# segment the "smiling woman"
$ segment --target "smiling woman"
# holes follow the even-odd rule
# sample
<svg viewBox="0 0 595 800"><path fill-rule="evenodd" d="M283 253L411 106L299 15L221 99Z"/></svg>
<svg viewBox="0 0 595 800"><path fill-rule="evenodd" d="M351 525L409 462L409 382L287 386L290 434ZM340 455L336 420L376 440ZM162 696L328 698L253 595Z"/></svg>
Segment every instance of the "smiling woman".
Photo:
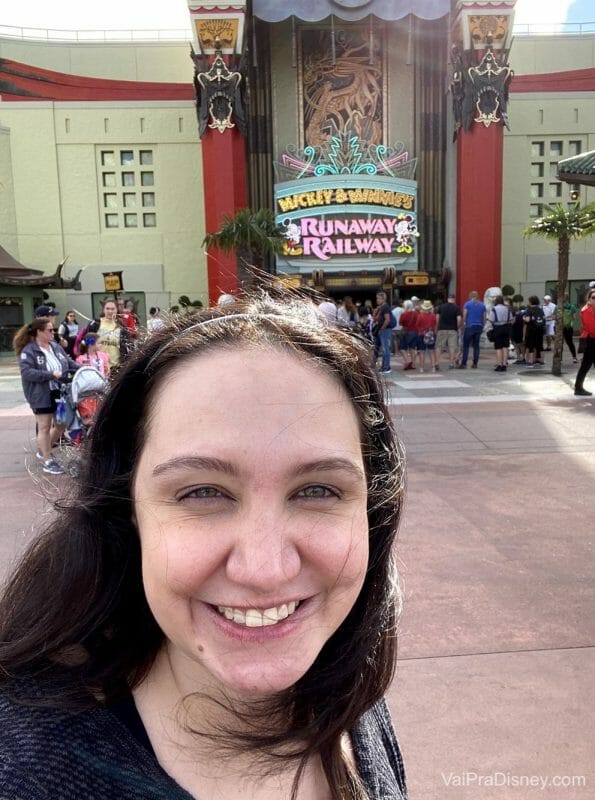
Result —
<svg viewBox="0 0 595 800"><path fill-rule="evenodd" d="M0 763L11 800L36 800L41 797L130 798L355 800L406 797L402 761L383 699L394 669L397 600L394 545L402 498L402 460L378 379L370 365L368 351L352 333L322 325L310 303L262 296L187 318L145 340L119 373L99 413L80 487L44 536L35 543L8 585L0 610L0 725L12 733L9 741L0 738Z"/></svg>

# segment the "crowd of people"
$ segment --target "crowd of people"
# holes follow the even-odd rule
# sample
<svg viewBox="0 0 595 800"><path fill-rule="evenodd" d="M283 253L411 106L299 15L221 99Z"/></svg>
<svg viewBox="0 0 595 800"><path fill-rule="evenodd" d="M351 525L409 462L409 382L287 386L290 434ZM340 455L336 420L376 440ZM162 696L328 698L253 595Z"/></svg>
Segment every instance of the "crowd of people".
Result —
<svg viewBox="0 0 595 800"><path fill-rule="evenodd" d="M536 295L516 304L499 294L487 307L475 290L471 292L467 301L460 307L453 294L438 304L416 297L390 304L386 292L379 290L375 299L360 303L347 296L340 301L310 293L310 299L324 323L350 330L369 342L372 362L384 376L392 373L392 354L399 354L403 371L438 372L442 367L466 369L471 359L471 368L478 368L483 333L494 348L496 372L505 373L510 364L539 367L544 364L543 353L551 350L555 332L557 307L548 294L541 301ZM24 393L36 418L38 457L44 471L53 474L62 474L64 470L52 453L52 448L65 441L63 424L55 417L61 386L79 366L92 366L105 378L114 373L143 337L161 332L168 324L159 307L151 307L145 326L141 325L132 300L107 298L103 303L99 316L82 324L74 310L69 309L55 331L53 322L59 313L50 305L39 306L32 324L20 329L13 342L20 363ZM579 309L565 298L562 309L563 338L574 364L579 363L573 337L576 318L581 320L579 347L582 360L575 382L575 395L589 395L583 384L593 360L593 282L579 317ZM228 293L219 298L218 307L236 304L236 298Z"/></svg>
<svg viewBox="0 0 595 800"><path fill-rule="evenodd" d="M525 302L513 303L511 299L498 293L487 306L476 291L472 291L464 305L458 306L455 295L449 295L445 302L433 303L429 300L415 297L389 305L386 292L378 291L375 306L370 299L358 305L349 296L340 301L324 298L318 304L319 312L328 323L353 327L370 340L373 364L381 360L379 370L383 375L392 372L391 355L397 352L401 357L403 371L439 372L443 361L450 369L466 369L471 358L471 368L478 368L483 335L493 346L495 355L494 372L506 373L510 364L536 369L544 365L543 353L552 351L556 326L557 306L547 294L541 299L534 294ZM574 364L578 363L574 337L575 321L580 320L581 330L578 343L583 357L575 383L575 395L589 395L583 384L589 366L592 332L591 294L595 286L595 281L589 286L585 306L580 310L565 297L561 310L563 338Z"/></svg>
<svg viewBox="0 0 595 800"><path fill-rule="evenodd" d="M19 362L24 395L35 417L37 448L36 455L44 472L54 475L63 474L65 470L52 451L61 443L71 443L64 421L58 413L63 388L80 367L92 367L105 379L117 369L133 348L142 331L132 300L114 299L109 298L103 301L99 317L80 323L75 309L69 309L55 330L54 321L60 314L52 305L42 305L36 308L32 322L19 328L13 340L13 346ZM151 307L146 332L153 333L166 325L158 307Z"/></svg>

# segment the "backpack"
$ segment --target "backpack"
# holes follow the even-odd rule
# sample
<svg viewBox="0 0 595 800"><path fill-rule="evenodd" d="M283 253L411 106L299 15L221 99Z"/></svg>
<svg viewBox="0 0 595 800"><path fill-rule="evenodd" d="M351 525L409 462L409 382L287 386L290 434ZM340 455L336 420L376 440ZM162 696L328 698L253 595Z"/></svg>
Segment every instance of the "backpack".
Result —
<svg viewBox="0 0 595 800"><path fill-rule="evenodd" d="M433 328L429 328L424 332L423 337L424 344L431 345L435 344L436 337L435 335L435 331Z"/></svg>
<svg viewBox="0 0 595 800"><path fill-rule="evenodd" d="M539 332L544 332L546 324L545 321L545 316L543 310L541 306L534 306L531 312L531 319L530 324Z"/></svg>
<svg viewBox="0 0 595 800"><path fill-rule="evenodd" d="M397 321L394 315L391 310L390 317L389 326L387 326L391 329L393 329L397 326Z"/></svg>

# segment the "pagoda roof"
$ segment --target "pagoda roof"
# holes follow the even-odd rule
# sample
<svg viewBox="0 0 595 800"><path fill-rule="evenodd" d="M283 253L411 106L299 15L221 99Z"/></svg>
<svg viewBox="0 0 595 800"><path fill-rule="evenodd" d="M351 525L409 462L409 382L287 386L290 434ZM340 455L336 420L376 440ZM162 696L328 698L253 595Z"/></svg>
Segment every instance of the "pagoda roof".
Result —
<svg viewBox="0 0 595 800"><path fill-rule="evenodd" d="M595 185L595 150L582 153L572 157L559 161L557 170L559 180L572 184Z"/></svg>
<svg viewBox="0 0 595 800"><path fill-rule="evenodd" d="M27 277L43 275L43 271L26 267L1 246L0 247L0 276L3 280L4 277L11 276L15 277L18 276Z"/></svg>
<svg viewBox="0 0 595 800"><path fill-rule="evenodd" d="M82 271L81 269L73 279L64 279L61 274L66 258L59 264L53 274L49 275L40 270L27 267L20 262L0 245L0 285L7 285L24 287L28 286L35 287L80 290L79 276Z"/></svg>

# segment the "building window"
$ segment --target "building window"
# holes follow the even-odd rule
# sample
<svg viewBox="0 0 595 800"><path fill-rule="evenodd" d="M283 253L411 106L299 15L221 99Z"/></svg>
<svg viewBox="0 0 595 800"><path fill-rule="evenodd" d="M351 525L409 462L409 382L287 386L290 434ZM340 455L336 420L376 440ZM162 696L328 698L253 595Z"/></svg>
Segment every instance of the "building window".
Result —
<svg viewBox="0 0 595 800"><path fill-rule="evenodd" d="M155 160L156 151L152 149L130 147L120 148L116 146L109 149L97 149L99 185L102 189L99 200L103 208L110 211L103 214L103 227L107 229L124 228L157 227L157 214L154 212L139 214L131 212L138 207L153 208L157 206L155 190L141 191L141 187L156 187Z"/></svg>
<svg viewBox="0 0 595 800"><path fill-rule="evenodd" d="M561 158L563 153L563 142L558 140L554 141L550 141L549 153L551 157Z"/></svg>
<svg viewBox="0 0 595 800"><path fill-rule="evenodd" d="M549 197L556 199L562 197L562 184L559 182L555 183L549 183Z"/></svg>
<svg viewBox="0 0 595 800"><path fill-rule="evenodd" d="M582 139L545 138L528 142L530 156L528 197L529 213L532 218L543 216L544 208L542 202L534 202L546 197L548 202L554 202L566 205L574 200L574 187L557 180L558 172L558 163L562 158L576 155L582 151L583 145Z"/></svg>

